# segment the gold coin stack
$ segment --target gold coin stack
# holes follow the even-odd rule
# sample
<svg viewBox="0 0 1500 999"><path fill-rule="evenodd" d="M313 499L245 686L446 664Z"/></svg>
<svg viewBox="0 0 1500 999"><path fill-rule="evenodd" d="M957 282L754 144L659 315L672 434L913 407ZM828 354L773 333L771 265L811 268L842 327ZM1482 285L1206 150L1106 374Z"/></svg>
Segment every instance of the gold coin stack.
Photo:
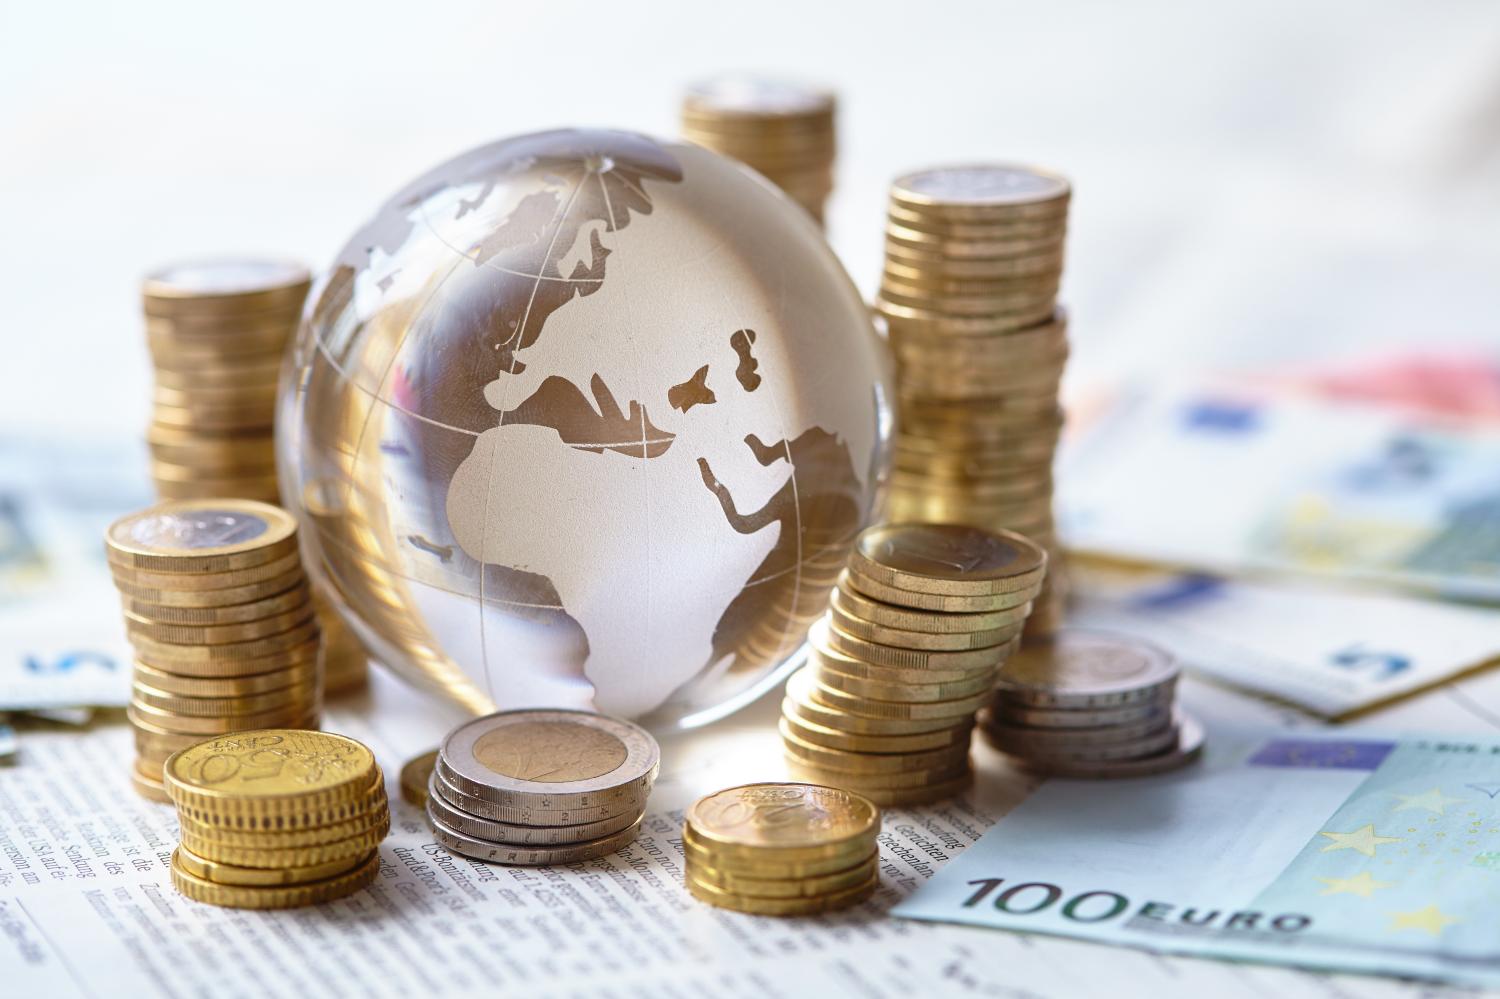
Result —
<svg viewBox="0 0 1500 999"><path fill-rule="evenodd" d="M170 755L210 736L263 727L317 728L319 717L319 630L299 556L295 520L280 508L249 500L171 500L115 521L106 531L106 553L124 611L127 636L135 651L132 697L127 713L134 730L137 753L132 779L137 790L152 800L167 801L161 767Z"/></svg>
<svg viewBox="0 0 1500 999"><path fill-rule="evenodd" d="M292 262L251 258L225 258L167 266L147 276L142 290L147 336L156 376L153 415L147 434L157 492L163 498L239 497L279 503L273 432L278 379L285 347L297 328L311 281L307 268ZM324 656L326 693L360 688L367 679L367 657L360 642L331 608L315 594L315 603L326 646Z"/></svg>
<svg viewBox="0 0 1500 999"><path fill-rule="evenodd" d="M635 840L661 760L657 743L643 728L622 720L585 711L524 709L497 713L462 724L448 735L433 761L426 799L427 816L437 844L473 859L510 865L541 866L581 862L615 852Z"/></svg>
<svg viewBox="0 0 1500 999"><path fill-rule="evenodd" d="M686 813L683 834L686 885L690 893L701 901L732 910L760 915L801 916L847 908L868 898L878 885L880 809L864 795L837 788L795 783L762 783L730 788L698 799Z"/></svg>
<svg viewBox="0 0 1500 999"><path fill-rule="evenodd" d="M178 891L192 900L223 906L257 909L287 908L324 902L351 894L373 882L379 868L378 846L389 831L390 817L383 775L369 749L352 739L328 733L274 729L236 733L201 742L172 755L163 766L166 786L177 811L182 840L171 857L172 880Z"/></svg>
<svg viewBox="0 0 1500 999"><path fill-rule="evenodd" d="M863 531L832 595L830 612L809 635L810 662L788 682L780 728L789 769L794 778L854 790L880 805L911 805L943 799L961 791L970 781L969 745L976 711L988 701L998 670L1017 646L1031 606L1045 579L1047 558L1042 548L1014 532L993 533L962 525L895 524Z"/></svg>
<svg viewBox="0 0 1500 999"><path fill-rule="evenodd" d="M897 365L898 418L889 512L892 519L960 523L1019 532L1043 545L1052 557L1050 575L1029 622L1028 634L1049 633L1060 624L1066 593L1052 515L1052 464L1063 422L1057 394L1068 354L1067 319L1057 304L1071 187L1063 177L1021 166L979 165L929 169L902 176L891 187L886 230L885 261L877 309L886 322Z"/></svg>
<svg viewBox="0 0 1500 999"><path fill-rule="evenodd" d="M1174 705L1179 666L1169 653L1149 643L1129 637L1064 628L1046 639L1031 643L1002 670L990 706L979 714L980 724L987 741L1021 768L1056 776L1094 779L1145 776L1174 770L1196 759L1205 740L1202 726Z"/></svg>
<svg viewBox="0 0 1500 999"><path fill-rule="evenodd" d="M783 81L735 76L713 79L690 88L681 108L681 125L684 139L738 160L758 171L804 208L822 225L826 200L832 191L835 153L835 97L822 89Z"/></svg>

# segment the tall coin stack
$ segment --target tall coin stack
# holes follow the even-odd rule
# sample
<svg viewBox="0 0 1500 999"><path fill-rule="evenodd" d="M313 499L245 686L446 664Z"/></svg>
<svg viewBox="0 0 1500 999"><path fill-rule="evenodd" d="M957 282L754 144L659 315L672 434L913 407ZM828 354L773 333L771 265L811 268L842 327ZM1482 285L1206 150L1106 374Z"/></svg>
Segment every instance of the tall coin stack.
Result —
<svg viewBox="0 0 1500 999"><path fill-rule="evenodd" d="M681 108L681 125L684 139L738 160L757 170L822 223L825 203L833 188L833 166L836 152L834 95L821 89L784 81L735 76L713 79L690 88Z"/></svg>
<svg viewBox="0 0 1500 999"><path fill-rule="evenodd" d="M1165 772L1190 763L1200 752L1205 738L1201 725L1174 706L1179 667L1170 654L1153 645L1128 637L1063 628L1048 639L1031 642L1002 669L990 706L980 713L980 724L988 742L1022 768L1057 776L1079 778L1135 777Z"/></svg>
<svg viewBox="0 0 1500 999"><path fill-rule="evenodd" d="M854 790L880 805L913 805L958 794L970 781L969 745L976 711L988 701L997 673L1015 648L1046 573L1047 553L1022 536L959 525L894 524L863 531L833 593L829 615L815 625L809 638L811 662L789 680L780 727L788 766L793 778Z"/></svg>
<svg viewBox="0 0 1500 999"><path fill-rule="evenodd" d="M699 798L686 813L683 834L686 885L690 893L701 901L732 910L761 915L801 916L850 907L870 896L878 884L880 810L865 796L836 788L794 783L761 783L731 788Z"/></svg>
<svg viewBox="0 0 1500 999"><path fill-rule="evenodd" d="M225 258L167 266L147 276L141 288L148 343L155 369L154 408L147 436L156 488L162 498L236 497L279 503L273 433L277 387L283 353L296 328L311 283L307 268L292 262L251 258ZM327 649L324 654L326 693L360 687L367 677L367 657L362 646L335 612L314 595Z"/></svg>
<svg viewBox="0 0 1500 999"><path fill-rule="evenodd" d="M1052 557L1050 576L1029 623L1028 634L1048 633L1060 624L1065 594L1052 516L1052 465L1063 422L1058 400L1059 383L1068 354L1066 318L1057 305L1071 187L1063 177L1025 167L982 165L927 169L900 177L891 188L886 231L885 261L877 308L886 321L897 365L898 419L889 513L892 519L961 523L1022 533L1045 547Z"/></svg>
<svg viewBox="0 0 1500 999"><path fill-rule="evenodd" d="M390 816L383 775L369 749L352 739L328 733L287 730L246 731L203 741L172 755L163 767L167 791L177 810L181 839L171 858L172 881L179 892L192 899L215 905L256 909L287 908L329 901L352 893L372 883L379 870L378 845L389 832Z"/></svg>
<svg viewBox="0 0 1500 999"><path fill-rule="evenodd" d="M169 756L210 736L257 728L316 728L319 720L319 631L298 551L295 520L280 508L249 500L182 500L165 502L115 521L106 531L106 555L123 605L127 634L135 652L132 697L127 711L138 749L132 779L140 794L157 801L168 800L161 769Z"/></svg>
<svg viewBox="0 0 1500 999"><path fill-rule="evenodd" d="M615 852L635 839L660 762L658 743L645 730L629 722L589 712L561 710L518 710L497 713L462 724L447 736L439 750L428 785L427 816L437 842L451 851L479 860L511 865L538 866L579 862Z"/></svg>

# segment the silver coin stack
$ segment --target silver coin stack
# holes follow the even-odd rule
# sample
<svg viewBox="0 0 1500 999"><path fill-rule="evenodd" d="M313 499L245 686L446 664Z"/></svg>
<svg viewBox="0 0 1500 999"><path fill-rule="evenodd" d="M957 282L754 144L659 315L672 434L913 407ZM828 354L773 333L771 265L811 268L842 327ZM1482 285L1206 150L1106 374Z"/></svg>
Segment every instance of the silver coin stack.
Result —
<svg viewBox="0 0 1500 999"><path fill-rule="evenodd" d="M579 862L612 853L635 839L659 765L659 747L649 733L632 723L591 712L529 709L496 713L464 723L447 736L438 752L428 786L427 816L437 842L451 851L479 860L510 865L539 866Z"/></svg>
<svg viewBox="0 0 1500 999"><path fill-rule="evenodd" d="M1050 638L1029 643L1002 668L989 706L979 713L979 725L987 741L1023 769L1060 777L1103 778L1144 776L1173 770L1194 760L1199 754L1205 739L1202 726L1174 705L1179 666L1169 653L1144 641L1111 634L1065 629Z"/></svg>

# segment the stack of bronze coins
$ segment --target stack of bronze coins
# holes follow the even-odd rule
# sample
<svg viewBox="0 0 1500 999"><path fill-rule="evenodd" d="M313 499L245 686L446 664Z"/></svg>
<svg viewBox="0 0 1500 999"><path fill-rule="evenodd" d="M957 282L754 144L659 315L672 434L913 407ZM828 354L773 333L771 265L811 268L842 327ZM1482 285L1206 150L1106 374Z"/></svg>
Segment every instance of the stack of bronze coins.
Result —
<svg viewBox="0 0 1500 999"><path fill-rule="evenodd" d="M835 153L835 98L831 93L813 87L782 81L734 76L707 81L689 89L681 110L683 138L743 162L758 171L804 208L821 224L827 199L832 190Z"/></svg>
<svg viewBox="0 0 1500 999"><path fill-rule="evenodd" d="M489 715L463 724L450 733L437 753L429 781L426 809L436 842L450 850L475 859L510 865L541 866L579 862L615 852L635 839L660 762L658 744L645 730L629 722L589 712L558 710L516 710Z"/></svg>
<svg viewBox="0 0 1500 999"><path fill-rule="evenodd" d="M891 518L959 523L1019 532L1041 543L1052 556L1049 580L1030 619L1028 634L1047 633L1059 625L1065 596L1052 513L1053 459L1063 423L1057 395L1068 353L1067 322L1057 303L1071 190L1067 180L1042 170L1000 164L927 169L898 178L891 188L886 230L885 261L877 308L886 323L897 364L898 420L890 501Z"/></svg>
<svg viewBox="0 0 1500 999"><path fill-rule="evenodd" d="M212 738L179 751L165 761L164 778L169 795L177 810L181 841L170 859L173 884L190 899L216 905L255 909L286 908L325 902L350 894L372 883L379 869L378 845L389 831L390 817L383 775L369 749L354 740L328 733L291 730L260 730Z"/></svg>
<svg viewBox="0 0 1500 999"><path fill-rule="evenodd" d="M156 382L152 420L147 433L157 491L162 498L236 497L279 503L273 432L281 360L298 323L310 285L309 271L298 263L254 258L225 258L170 265L147 276L142 291L148 343L154 365ZM326 692L338 692L362 686L367 678L367 657L361 643L315 593L319 622L325 637Z"/></svg>
<svg viewBox="0 0 1500 999"><path fill-rule="evenodd" d="M123 606L127 635L136 655L129 713L138 752L133 775L136 790L151 799L166 801L161 767L168 756L207 737L253 728L317 728L320 708L319 631L298 551L295 521L282 509L250 500L172 500L116 520L106 531L106 554Z"/></svg>
<svg viewBox="0 0 1500 999"><path fill-rule="evenodd" d="M700 798L686 813L683 835L686 886L692 895L702 901L731 910L761 915L800 916L846 908L867 899L878 885L880 809L864 796L836 788L794 783L761 783L731 788Z"/></svg>
<svg viewBox="0 0 1500 999"><path fill-rule="evenodd" d="M831 598L831 611L809 635L810 661L788 684L780 727L787 763L794 778L854 790L881 805L911 805L940 799L960 792L970 781L969 745L976 712L988 700L999 669L1016 648L1031 606L1045 579L1047 556L1041 548L1018 534L989 532L961 525L895 524L863 531Z"/></svg>
<svg viewBox="0 0 1500 999"><path fill-rule="evenodd" d="M1002 669L991 704L979 717L987 741L1020 767L1055 776L1082 778L1135 777L1165 772L1187 764L1199 754L1205 738L1202 726L1174 706L1179 667L1170 654L1152 644L1128 637L1063 628L1049 639L1032 642Z"/></svg>

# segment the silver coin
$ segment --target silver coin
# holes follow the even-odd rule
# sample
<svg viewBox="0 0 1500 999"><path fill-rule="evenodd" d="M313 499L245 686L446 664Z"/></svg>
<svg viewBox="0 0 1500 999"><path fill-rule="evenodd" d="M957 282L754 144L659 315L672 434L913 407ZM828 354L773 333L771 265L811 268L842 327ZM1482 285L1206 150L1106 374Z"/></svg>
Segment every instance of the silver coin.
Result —
<svg viewBox="0 0 1500 999"><path fill-rule="evenodd" d="M1045 641L1030 643L1005 663L996 684L997 697L1037 707L1078 708L1117 706L1155 700L1162 696L1162 689L1174 685L1180 670L1172 655L1149 643L1132 638L1098 632L1064 629Z"/></svg>
<svg viewBox="0 0 1500 999"><path fill-rule="evenodd" d="M429 814L428 819L436 841L449 850L478 860L509 865L528 866L545 866L575 863L610 854L633 841L639 832L640 817L624 829L600 838L583 842L550 847L515 845L493 842L467 835L446 825Z"/></svg>
<svg viewBox="0 0 1500 999"><path fill-rule="evenodd" d="M1180 724L1176 743L1165 751L1151 756L1126 760L1067 763L1062 761L1010 757L1012 762L1023 769L1053 777L1080 779L1107 779L1151 776L1168 772L1189 764L1200 755L1205 741L1204 729L1193 717L1184 715Z"/></svg>
<svg viewBox="0 0 1500 999"><path fill-rule="evenodd" d="M982 709L977 722L985 728L992 744L1004 751L1022 755L1059 749L1126 744L1156 736L1170 729L1175 721L1172 710L1158 710L1141 720L1120 724L1085 728L1053 729L1014 725L998 720L990 709Z"/></svg>
<svg viewBox="0 0 1500 999"><path fill-rule="evenodd" d="M656 741L642 727L612 717L584 711L523 709L496 713L459 725L444 741L437 766L449 783L465 794L511 808L565 810L632 802L647 792L658 771L660 754Z"/></svg>
<svg viewBox="0 0 1500 999"><path fill-rule="evenodd" d="M567 809L551 809L505 806L464 793L451 784L440 769L441 758L432 773L442 795L451 805L477 817L501 823L538 826L566 826L607 820L623 814L640 814L644 811L649 793L649 787L641 792L638 797L606 804Z"/></svg>
<svg viewBox="0 0 1500 999"><path fill-rule="evenodd" d="M600 838L621 830L638 820L639 813L628 811L612 818L570 825L535 825L494 821L468 812L448 801L441 783L435 774L429 778L427 808L429 816L460 833L480 839L520 846L550 846L575 843Z"/></svg>
<svg viewBox="0 0 1500 999"><path fill-rule="evenodd" d="M1007 737L1006 733L986 728L984 733L986 740L995 748L1009 755L1032 761L1073 763L1078 762L1097 762L1140 758L1154 755L1167 750L1178 741L1178 726L1175 717L1165 725L1159 725L1152 731L1128 740L1108 742L1056 741L1049 743L1028 742Z"/></svg>
<svg viewBox="0 0 1500 999"><path fill-rule="evenodd" d="M1159 690L1157 697L1151 700L1113 707L1087 708L1051 708L1035 707L1013 701L1003 696L997 696L989 709L996 721L1002 724L1052 729L1085 729L1135 723L1166 714L1170 709L1175 693L1175 687L1170 685Z"/></svg>

